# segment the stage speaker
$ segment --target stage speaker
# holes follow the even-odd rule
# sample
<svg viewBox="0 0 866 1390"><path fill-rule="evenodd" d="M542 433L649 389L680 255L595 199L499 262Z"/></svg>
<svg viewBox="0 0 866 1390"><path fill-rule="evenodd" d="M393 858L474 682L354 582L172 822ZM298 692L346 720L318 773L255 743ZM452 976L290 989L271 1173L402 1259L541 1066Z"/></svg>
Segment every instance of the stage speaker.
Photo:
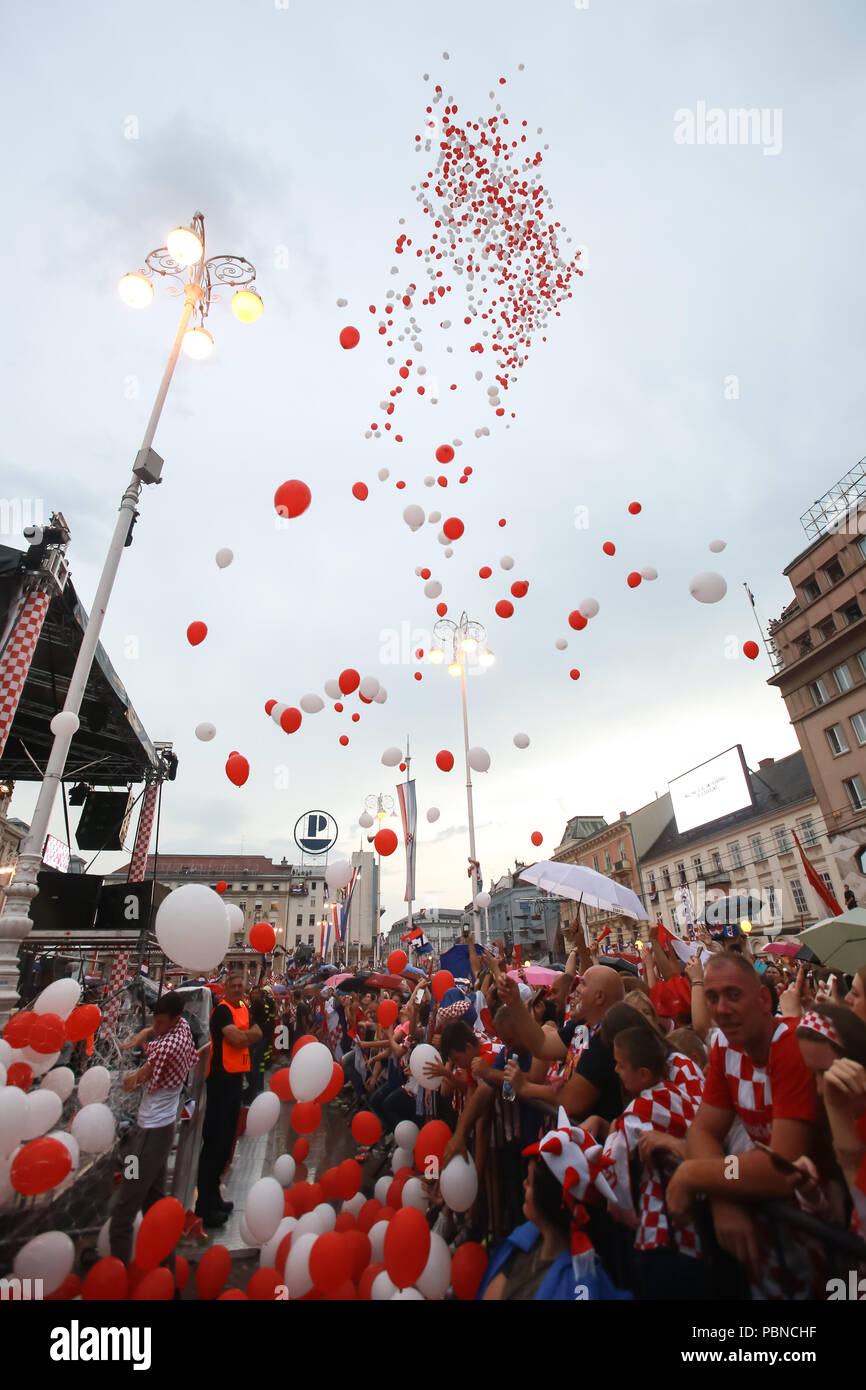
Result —
<svg viewBox="0 0 866 1390"><path fill-rule="evenodd" d="M153 881L149 880L144 882L106 883L103 887L96 915L95 928L100 931L139 930L148 927L153 893Z"/></svg>
<svg viewBox="0 0 866 1390"><path fill-rule="evenodd" d="M85 850L122 850L131 812L133 796L131 791L115 792L91 791L86 799L76 832L76 841L79 848Z"/></svg>
<svg viewBox="0 0 866 1390"><path fill-rule="evenodd" d="M42 870L37 877L38 890L30 906L29 915L34 924L34 930L51 932L59 937L68 931L86 931L92 928L103 881L102 875L66 874Z"/></svg>

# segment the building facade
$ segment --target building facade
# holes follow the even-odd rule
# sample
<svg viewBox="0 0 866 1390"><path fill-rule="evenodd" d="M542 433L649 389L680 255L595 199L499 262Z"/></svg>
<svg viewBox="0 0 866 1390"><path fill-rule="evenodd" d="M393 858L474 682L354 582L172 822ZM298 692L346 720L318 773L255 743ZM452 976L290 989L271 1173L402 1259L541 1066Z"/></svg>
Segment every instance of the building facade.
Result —
<svg viewBox="0 0 866 1390"><path fill-rule="evenodd" d="M433 953L437 957L456 943L464 939L464 929L469 930L472 914L467 910L445 909L435 907L413 910L412 928L420 927L431 944ZM393 923L383 942L383 959L395 949L406 949L410 943L403 943L400 938L408 931L408 918L404 917Z"/></svg>
<svg viewBox="0 0 866 1390"><path fill-rule="evenodd" d="M491 901L486 913L482 910L482 942L501 940L505 946L520 946L524 955L532 958L547 957L552 960L562 959L564 954L560 914L561 900L543 892L534 885L520 881L520 871L527 866L517 861L513 871L507 872L489 887ZM472 910L470 903L466 909L468 921Z"/></svg>

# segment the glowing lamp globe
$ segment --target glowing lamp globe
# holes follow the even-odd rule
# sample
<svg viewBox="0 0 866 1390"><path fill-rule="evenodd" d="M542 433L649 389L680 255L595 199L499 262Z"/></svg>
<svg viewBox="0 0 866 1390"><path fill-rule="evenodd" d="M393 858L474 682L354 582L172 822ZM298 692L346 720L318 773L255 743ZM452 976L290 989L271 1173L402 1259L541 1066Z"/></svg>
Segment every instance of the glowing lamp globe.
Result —
<svg viewBox="0 0 866 1390"><path fill-rule="evenodd" d="M214 346L214 340L208 331L202 328L188 329L184 335L183 342L183 349L187 355L196 360L203 360L209 356Z"/></svg>
<svg viewBox="0 0 866 1390"><path fill-rule="evenodd" d="M233 296L231 305L232 311L237 319L243 323L253 323L260 317L263 311L263 302L261 298L255 291L247 290L238 290Z"/></svg>
<svg viewBox="0 0 866 1390"><path fill-rule="evenodd" d="M432 648L427 655L428 661L434 664L440 664L444 659L445 654L444 651L438 648Z"/></svg>
<svg viewBox="0 0 866 1390"><path fill-rule="evenodd" d="M481 665L485 667L491 667L495 660L495 656L493 652L489 651L485 651L480 654L479 660Z"/></svg>
<svg viewBox="0 0 866 1390"><path fill-rule="evenodd" d="M448 664L448 670L449 675L456 677L461 675L462 668L461 662L455 661Z"/></svg>
<svg viewBox="0 0 866 1390"><path fill-rule="evenodd" d="M120 296L127 306L135 308L147 307L153 300L153 285L145 276L139 273L130 273L123 276L118 287Z"/></svg>
<svg viewBox="0 0 866 1390"><path fill-rule="evenodd" d="M170 254L175 260L184 265L194 265L202 258L204 249L201 241L197 234L187 227L177 227L168 236L166 240L166 247Z"/></svg>

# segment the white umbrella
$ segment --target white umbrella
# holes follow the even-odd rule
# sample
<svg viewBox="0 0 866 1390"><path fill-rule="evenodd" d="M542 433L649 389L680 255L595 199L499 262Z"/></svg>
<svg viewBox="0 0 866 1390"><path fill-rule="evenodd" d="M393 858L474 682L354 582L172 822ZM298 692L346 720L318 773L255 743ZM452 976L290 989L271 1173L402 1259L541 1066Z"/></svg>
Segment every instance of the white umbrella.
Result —
<svg viewBox="0 0 866 1390"><path fill-rule="evenodd" d="M585 905L612 912L617 912L638 920L649 920L648 915L636 894L630 889L585 866L549 861L541 861L520 871L520 878L536 885L542 890L575 900L582 900Z"/></svg>

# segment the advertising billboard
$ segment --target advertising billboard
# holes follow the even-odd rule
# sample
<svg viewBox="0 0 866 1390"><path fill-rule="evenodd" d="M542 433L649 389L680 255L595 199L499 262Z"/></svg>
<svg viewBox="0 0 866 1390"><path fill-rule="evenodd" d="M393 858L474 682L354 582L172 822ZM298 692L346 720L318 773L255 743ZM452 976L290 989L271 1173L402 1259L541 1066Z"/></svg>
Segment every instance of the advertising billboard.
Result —
<svg viewBox="0 0 866 1390"><path fill-rule="evenodd" d="M753 799L741 745L737 745L668 782L678 833L683 834L699 826L715 821L752 805Z"/></svg>

